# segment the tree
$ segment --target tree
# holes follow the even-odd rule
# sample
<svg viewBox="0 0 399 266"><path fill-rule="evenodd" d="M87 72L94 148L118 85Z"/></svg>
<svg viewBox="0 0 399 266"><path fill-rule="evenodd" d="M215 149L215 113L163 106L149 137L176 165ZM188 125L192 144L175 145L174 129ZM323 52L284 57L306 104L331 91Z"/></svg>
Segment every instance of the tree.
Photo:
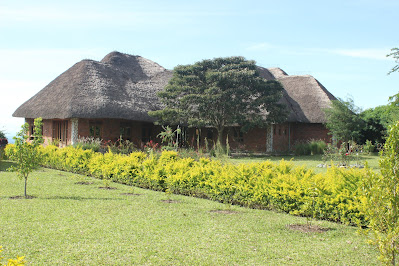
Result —
<svg viewBox="0 0 399 266"><path fill-rule="evenodd" d="M12 160L16 162L16 166L12 166L11 170L16 172L18 177L25 180L24 193L25 198L27 198L27 180L29 175L33 170L37 169L39 165L41 160L41 156L40 152L38 148L43 142L42 131L42 118L38 118L34 120L34 127L33 138L31 142L28 141L29 135L29 126L27 122L23 125L21 130L14 139L15 141L13 150L6 150L10 153L6 155Z"/></svg>
<svg viewBox="0 0 399 266"><path fill-rule="evenodd" d="M216 58L212 60L204 60L191 65L182 65L175 67L172 78L164 90L158 94L165 107L161 110L149 112L150 115L156 117L160 123L174 125L185 124L191 127L212 127L219 133L217 143L221 144L223 134L226 127L239 124L244 132L254 126L263 127L270 123L277 123L285 120L287 114L284 106L278 103L282 96L283 86L277 81L267 81L259 76L255 62L246 60L242 57L229 57L225 58Z"/></svg>
<svg viewBox="0 0 399 266"><path fill-rule="evenodd" d="M364 209L366 215L369 219L369 227L373 236L373 243L377 245L380 251L380 259L387 264L395 265L399 251L399 122L398 122L390 128L389 135L384 146L384 150L380 153L381 157L379 164L381 169L381 174L368 169L368 173L365 177L364 190L365 194Z"/></svg>
<svg viewBox="0 0 399 266"><path fill-rule="evenodd" d="M5 139L6 138L5 134L1 129L0 131L0 139Z"/></svg>
<svg viewBox="0 0 399 266"><path fill-rule="evenodd" d="M390 74L394 72L399 71L399 48L392 48L391 51L391 53L386 56L388 57L392 57L394 58L396 63L398 63L390 70L391 71L387 73Z"/></svg>
<svg viewBox="0 0 399 266"><path fill-rule="evenodd" d="M350 140L358 140L360 136L362 127L364 123L359 114L360 111L359 108L354 105L353 99L348 99L345 101L338 98L338 100L333 100L331 108L324 109L326 116L327 121L326 126L330 131L333 136L339 140L346 142Z"/></svg>
<svg viewBox="0 0 399 266"><path fill-rule="evenodd" d="M361 116L365 123L361 133L361 143L366 140L370 140L374 142L385 143L385 138L388 134L389 126L395 123L399 120L399 106L395 106L390 104L386 105L378 106L377 107L368 109L362 112Z"/></svg>

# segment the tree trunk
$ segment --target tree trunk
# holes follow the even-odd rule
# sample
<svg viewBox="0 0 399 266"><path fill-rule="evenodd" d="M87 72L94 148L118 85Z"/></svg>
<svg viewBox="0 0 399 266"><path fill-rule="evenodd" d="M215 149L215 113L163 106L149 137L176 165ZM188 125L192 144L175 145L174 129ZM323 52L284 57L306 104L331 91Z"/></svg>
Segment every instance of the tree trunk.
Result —
<svg viewBox="0 0 399 266"><path fill-rule="evenodd" d="M217 141L216 145L220 145L218 146L222 147L222 141L224 129L224 127L219 127L221 128L216 128L218 134Z"/></svg>
<svg viewBox="0 0 399 266"><path fill-rule="evenodd" d="M27 198L27 180L28 176L25 176L25 180L24 193L25 198Z"/></svg>

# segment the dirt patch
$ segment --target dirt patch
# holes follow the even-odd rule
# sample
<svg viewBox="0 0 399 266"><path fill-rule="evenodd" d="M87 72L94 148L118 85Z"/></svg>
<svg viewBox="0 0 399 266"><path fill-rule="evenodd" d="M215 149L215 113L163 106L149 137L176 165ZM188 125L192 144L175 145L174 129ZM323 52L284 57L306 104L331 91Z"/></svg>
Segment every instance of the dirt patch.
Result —
<svg viewBox="0 0 399 266"><path fill-rule="evenodd" d="M112 187L98 187L99 189L110 190L115 190L118 188Z"/></svg>
<svg viewBox="0 0 399 266"><path fill-rule="evenodd" d="M238 213L238 211L230 210L210 210L209 212L213 213L226 214L234 214Z"/></svg>
<svg viewBox="0 0 399 266"><path fill-rule="evenodd" d="M179 201L175 200L168 199L166 200L161 200L161 202L168 203L179 203Z"/></svg>
<svg viewBox="0 0 399 266"><path fill-rule="evenodd" d="M133 196L139 196L143 194L129 193L122 193L119 195Z"/></svg>
<svg viewBox="0 0 399 266"><path fill-rule="evenodd" d="M317 225L307 224L291 224L286 226L290 229L306 233L322 233L326 232L330 230L329 228L324 228Z"/></svg>
<svg viewBox="0 0 399 266"><path fill-rule="evenodd" d="M90 185L94 183L92 182L85 181L81 181L79 182L75 182L75 184L82 185Z"/></svg>
<svg viewBox="0 0 399 266"><path fill-rule="evenodd" d="M23 196L13 196L8 199L32 199L37 197L35 196L27 195L27 197Z"/></svg>

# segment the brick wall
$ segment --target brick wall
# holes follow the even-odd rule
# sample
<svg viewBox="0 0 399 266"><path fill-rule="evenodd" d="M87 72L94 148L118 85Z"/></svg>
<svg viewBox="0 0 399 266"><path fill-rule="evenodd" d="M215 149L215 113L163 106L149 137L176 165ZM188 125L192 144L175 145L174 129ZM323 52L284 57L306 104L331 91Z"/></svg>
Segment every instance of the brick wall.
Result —
<svg viewBox="0 0 399 266"><path fill-rule="evenodd" d="M120 137L120 132L121 125L129 125L131 129L131 133L128 139L133 142L139 148L143 148L144 144L144 136L146 141L150 139L156 142L161 142L157 136L162 130L162 126L156 126L151 123L118 119L79 119L78 126L78 136L83 137L90 136L90 122L100 122L101 126L101 138L105 141L117 141ZM331 143L331 137L323 124L295 123L282 123L284 124L273 125L273 151L278 152L286 152L293 148L298 141L318 140L320 139ZM257 152L266 152L267 136L267 129L263 128L255 128L243 134L238 134L240 128L228 128L224 131L222 143L226 144L227 135L231 150L243 150ZM70 120L53 120L45 119L43 122L43 135L46 146L52 140L53 132L53 121L68 121L68 145L71 141L72 124ZM217 140L217 131L209 128L204 128L200 130L200 147L205 148L205 138L207 138L210 149ZM197 144L197 134L198 130L190 127L187 131L187 135L186 139L188 144L196 148ZM33 125L33 119L25 119L31 128ZM147 133L147 137L142 135Z"/></svg>

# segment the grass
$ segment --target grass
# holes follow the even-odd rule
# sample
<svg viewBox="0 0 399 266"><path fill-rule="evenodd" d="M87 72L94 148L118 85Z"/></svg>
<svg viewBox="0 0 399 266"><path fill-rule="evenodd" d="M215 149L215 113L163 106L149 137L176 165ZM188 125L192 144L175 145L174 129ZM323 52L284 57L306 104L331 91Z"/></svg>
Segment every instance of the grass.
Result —
<svg viewBox="0 0 399 266"><path fill-rule="evenodd" d="M315 172L320 173L326 172L326 168L320 168L316 166L323 163L322 155L309 155L307 156L279 156L245 157L237 157L229 159L230 162L236 164L242 163L259 162L263 161L268 160L275 162L277 162L283 159L287 161L291 160L294 165L299 166L306 166L307 168L311 168L315 170ZM375 170L379 170L379 164L378 166L379 157L378 153L374 153L367 155L368 154L363 154L359 156L359 160L363 165L367 161L369 167ZM351 163L355 163L355 161L351 161Z"/></svg>
<svg viewBox="0 0 399 266"><path fill-rule="evenodd" d="M24 255L27 261L33 265L83 264L94 265L128 265L132 264L179 265L236 265L247 264L251 265L280 264L305 265L367 265L377 264L377 253L372 246L367 245L364 237L356 233L357 228L324 221L313 221L312 224L329 230L322 233L306 233L289 229L289 224L306 224L306 218L262 210L255 210L223 204L207 200L163 193L111 183L113 190L99 189L104 184L99 180L55 170L41 169L31 174L28 181L28 194L36 197L29 199L11 199L11 197L23 194L23 181L18 179L14 173L4 172L4 168L11 164L7 162L0 162L0 243L4 248L3 256L9 258ZM84 181L91 184L85 185L75 184ZM137 195L125 195L130 192Z"/></svg>

